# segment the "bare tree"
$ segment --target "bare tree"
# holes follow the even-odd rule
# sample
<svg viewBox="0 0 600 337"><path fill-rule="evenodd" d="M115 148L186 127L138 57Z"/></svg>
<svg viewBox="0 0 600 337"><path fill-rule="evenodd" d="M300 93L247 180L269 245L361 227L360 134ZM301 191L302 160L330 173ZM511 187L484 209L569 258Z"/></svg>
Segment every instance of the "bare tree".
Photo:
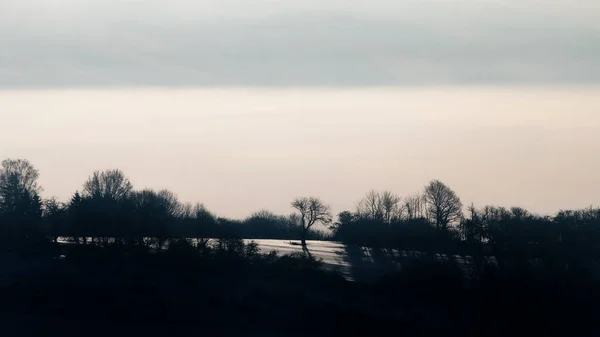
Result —
<svg viewBox="0 0 600 337"><path fill-rule="evenodd" d="M28 192L32 194L39 194L42 190L37 181L39 177L39 171L33 167L33 166L29 161L22 159L6 159L2 161L0 171L0 186L5 186L13 184L17 186L20 190Z"/></svg>
<svg viewBox="0 0 600 337"><path fill-rule="evenodd" d="M411 196L406 197L404 200L404 209L406 214L406 218L409 220L419 219L420 218L424 218L426 213L425 208L425 200L423 194L418 193Z"/></svg>
<svg viewBox="0 0 600 337"><path fill-rule="evenodd" d="M249 218L258 218L270 221L276 221L280 220L281 217L274 213L268 210L264 209L258 211L253 213Z"/></svg>
<svg viewBox="0 0 600 337"><path fill-rule="evenodd" d="M453 190L438 180L433 180L426 186L424 194L428 218L435 224L437 229L442 230L447 230L450 224L458 222L462 219L462 203L460 199Z"/></svg>
<svg viewBox="0 0 600 337"><path fill-rule="evenodd" d="M391 223L392 221L401 217L404 210L400 202L401 198L395 194L389 191L378 192L371 190L358 202L356 211L357 215L361 218L381 221L387 223Z"/></svg>
<svg viewBox="0 0 600 337"><path fill-rule="evenodd" d="M7 212L13 212L18 211L19 213L31 211L32 201L39 201L39 194L42 190L37 181L39 177L39 173L29 161L21 159L7 159L1 162L0 173L0 211Z"/></svg>
<svg viewBox="0 0 600 337"><path fill-rule="evenodd" d="M158 200L158 205L163 211L167 215L172 218L179 216L182 213L183 207L178 198L176 194L169 190L164 189L157 192Z"/></svg>
<svg viewBox="0 0 600 337"><path fill-rule="evenodd" d="M525 209L521 207L512 207L511 206L510 211L515 219L521 219L526 218L531 216L531 215L528 210Z"/></svg>
<svg viewBox="0 0 600 337"><path fill-rule="evenodd" d="M383 212L383 222L389 223L402 217L403 209L401 203L401 198L397 195L387 190L380 193L380 201Z"/></svg>
<svg viewBox="0 0 600 337"><path fill-rule="evenodd" d="M315 197L296 198L290 205L300 213L300 223L302 227L302 245L306 247L306 236L309 229L314 225L318 223L326 225L332 222L333 217L329 206L319 199Z"/></svg>
<svg viewBox="0 0 600 337"><path fill-rule="evenodd" d="M356 212L359 217L365 219L382 220L383 216L383 212L382 207L380 200L379 193L373 190L371 190L357 203Z"/></svg>
<svg viewBox="0 0 600 337"><path fill-rule="evenodd" d="M191 225L188 229L187 235L194 238L196 247L200 252L207 248L210 242L210 238L214 236L214 228L217 224L217 217L206 208L204 204L198 203L194 204L190 203L184 203L180 208L178 217L187 221Z"/></svg>
<svg viewBox="0 0 600 337"><path fill-rule="evenodd" d="M115 200L122 200L129 196L133 189L133 185L121 170L116 169L101 171L95 171L92 176L88 178L83 187L83 195L87 197L94 197L109 198Z"/></svg>
<svg viewBox="0 0 600 337"><path fill-rule="evenodd" d="M469 216L468 218L464 218L460 223L459 228L460 234L462 238L467 244L472 245L472 244L481 245L483 236L483 227L482 216L483 212L478 211L472 203L467 209Z"/></svg>
<svg viewBox="0 0 600 337"><path fill-rule="evenodd" d="M188 202L182 204L180 210L179 218L184 219L189 219L194 218L195 213L194 212L194 206L192 203Z"/></svg>

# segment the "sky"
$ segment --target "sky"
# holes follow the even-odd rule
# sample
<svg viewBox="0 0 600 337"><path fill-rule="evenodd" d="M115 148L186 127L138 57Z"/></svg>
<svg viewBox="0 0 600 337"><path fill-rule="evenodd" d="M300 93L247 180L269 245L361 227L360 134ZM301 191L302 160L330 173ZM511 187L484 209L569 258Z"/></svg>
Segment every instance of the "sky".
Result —
<svg viewBox="0 0 600 337"><path fill-rule="evenodd" d="M596 0L469 0L458 1L404 0L297 0L275 1L215 0L134 1L102 0L1 0L0 9L0 87L58 87L151 85L156 86L310 86L429 85L500 83L558 84L595 83L600 79L600 68L597 63L600 58L600 3Z"/></svg>
<svg viewBox="0 0 600 337"><path fill-rule="evenodd" d="M595 0L560 1L508 0L463 1L355 0L221 1L1 0L0 9L0 157L27 158L40 169L44 196L54 195L66 200L95 169L122 168L137 187L170 188L185 201L200 201L220 215L240 218L264 207L280 213L291 213L290 200L296 196L317 195L333 206L336 212L348 209L370 189L389 189L403 196L417 192L431 179L440 179L456 190L465 203L523 206L540 213L600 204L600 35L600 2Z"/></svg>

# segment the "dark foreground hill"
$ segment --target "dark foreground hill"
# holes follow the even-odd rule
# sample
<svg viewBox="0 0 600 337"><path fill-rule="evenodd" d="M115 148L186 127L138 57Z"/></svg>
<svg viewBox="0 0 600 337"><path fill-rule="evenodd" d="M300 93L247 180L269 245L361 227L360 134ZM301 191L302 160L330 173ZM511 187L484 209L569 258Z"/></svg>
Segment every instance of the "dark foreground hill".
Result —
<svg viewBox="0 0 600 337"><path fill-rule="evenodd" d="M322 270L320 262L302 254L280 256L274 253L265 255L259 254L256 246L230 238L213 247L195 247L183 240L173 242L165 252L154 253L122 247L70 246L59 252L54 249L34 254L13 254L3 262L12 275L4 274L0 288L0 316L3 336L105 336L110 334L144 336L198 336L207 334L221 336L396 336L505 336L519 334L554 336L594 336L600 331L594 323L599 311L600 287L582 271L544 268L516 268L509 270L485 266L466 276L461 269L446 262L420 260L372 284L349 282L339 275Z"/></svg>

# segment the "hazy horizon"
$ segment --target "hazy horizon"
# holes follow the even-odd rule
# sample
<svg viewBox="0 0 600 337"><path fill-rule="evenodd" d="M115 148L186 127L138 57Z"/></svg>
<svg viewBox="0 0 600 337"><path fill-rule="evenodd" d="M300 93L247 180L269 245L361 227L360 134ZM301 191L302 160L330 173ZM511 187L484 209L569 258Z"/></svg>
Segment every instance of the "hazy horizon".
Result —
<svg viewBox="0 0 600 337"><path fill-rule="evenodd" d="M74 90L18 90L0 91L4 127L0 135L0 157L26 158L40 170L45 197L54 196L66 201L94 170L120 168L130 177L136 188L167 188L178 194L182 201L202 202L218 215L239 218L261 209L290 213L289 201L298 196L316 195L332 205L335 212L353 209L355 203L370 189L388 189L404 196L418 192L430 179L440 179L456 190L465 204L519 206L541 213L550 213L562 208L578 208L598 204L600 154L600 96L598 87L455 87L331 89L304 88L282 89L239 88L169 89L157 88Z"/></svg>

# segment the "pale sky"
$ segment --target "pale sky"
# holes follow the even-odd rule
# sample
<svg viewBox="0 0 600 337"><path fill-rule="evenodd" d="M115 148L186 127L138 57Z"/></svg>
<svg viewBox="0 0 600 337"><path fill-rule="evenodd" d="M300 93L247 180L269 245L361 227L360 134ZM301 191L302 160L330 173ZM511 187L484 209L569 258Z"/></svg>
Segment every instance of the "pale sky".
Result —
<svg viewBox="0 0 600 337"><path fill-rule="evenodd" d="M218 1L0 0L0 157L27 158L40 169L44 195L67 199L95 169L122 168L137 187L170 188L185 201L201 201L219 215L240 218L262 208L288 214L291 198L315 194L331 204L336 212L349 209L370 189L389 189L403 196L417 192L431 179L440 179L456 190L465 203L519 205L541 213L600 204L600 1L520 0L455 1L359 0Z"/></svg>
<svg viewBox="0 0 600 337"><path fill-rule="evenodd" d="M186 201L201 201L220 215L242 217L262 208L288 213L292 197L308 195L320 196L338 211L353 208L354 202L370 189L389 189L403 196L417 192L431 179L441 179L457 191L465 203L519 205L538 212L552 212L560 208L582 207L600 204L600 101L599 88L496 88L443 87L439 88L277 89L115 89L0 92L3 126L0 136L0 157L21 157L29 159L39 168L46 196L55 195L66 200L94 169L122 168L137 187L170 188Z"/></svg>

